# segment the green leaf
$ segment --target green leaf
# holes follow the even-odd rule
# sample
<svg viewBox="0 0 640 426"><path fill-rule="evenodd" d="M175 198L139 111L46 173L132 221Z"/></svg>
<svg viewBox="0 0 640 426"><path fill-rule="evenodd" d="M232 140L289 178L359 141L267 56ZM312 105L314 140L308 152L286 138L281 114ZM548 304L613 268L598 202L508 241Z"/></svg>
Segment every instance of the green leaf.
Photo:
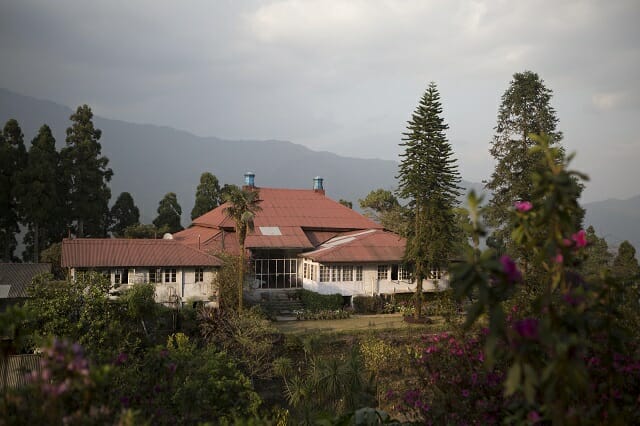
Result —
<svg viewBox="0 0 640 426"><path fill-rule="evenodd" d="M522 371L521 366L519 362L515 362L509 369L505 383L505 396L507 397L511 395L517 391L520 385L521 381L521 375Z"/></svg>

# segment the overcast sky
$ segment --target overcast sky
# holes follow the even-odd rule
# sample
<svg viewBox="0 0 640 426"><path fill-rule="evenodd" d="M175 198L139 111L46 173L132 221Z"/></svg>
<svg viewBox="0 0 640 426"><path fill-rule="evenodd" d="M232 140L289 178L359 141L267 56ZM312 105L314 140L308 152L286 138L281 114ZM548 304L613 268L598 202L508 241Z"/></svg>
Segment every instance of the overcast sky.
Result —
<svg viewBox="0 0 640 426"><path fill-rule="evenodd" d="M353 157L398 159L400 135L430 80L436 82L441 93L445 118L464 179L478 181L488 178L494 166L488 151L501 97L515 72L535 70L554 93L552 104L556 108L567 151L578 152L573 165L591 176L584 201L629 197L640 193L640 22L640 0L562 1L305 0L102 1L0 0L0 87L73 107L87 102L97 115L133 122L166 125L202 135L233 139L280 139Z"/></svg>

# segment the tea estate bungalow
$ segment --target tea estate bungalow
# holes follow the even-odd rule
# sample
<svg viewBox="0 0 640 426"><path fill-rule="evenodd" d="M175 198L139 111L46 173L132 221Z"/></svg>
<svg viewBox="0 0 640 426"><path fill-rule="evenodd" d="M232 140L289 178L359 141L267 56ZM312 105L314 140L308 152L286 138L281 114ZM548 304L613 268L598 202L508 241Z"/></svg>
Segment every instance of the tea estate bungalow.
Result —
<svg viewBox="0 0 640 426"><path fill-rule="evenodd" d="M245 289L245 296L259 301L265 293L303 288L324 294L339 293L349 299L353 296L415 292L416 284L402 263L406 241L401 237L384 229L381 225L326 196L322 178L315 178L313 189L256 188L254 173L246 173L244 189L259 191L261 211L256 213L254 230L247 236L245 244L251 264ZM64 239L62 247L62 266L68 268L72 278L87 270L99 271L109 277L114 286L128 287L137 283L156 283L156 301L163 303L215 300L217 294L213 284L217 268L222 265L219 254L239 255L240 249L235 232L235 223L225 213L226 203L193 220L191 227L160 240L144 239ZM423 291L432 291L448 287L447 275L432 274L438 279L423 282Z"/></svg>

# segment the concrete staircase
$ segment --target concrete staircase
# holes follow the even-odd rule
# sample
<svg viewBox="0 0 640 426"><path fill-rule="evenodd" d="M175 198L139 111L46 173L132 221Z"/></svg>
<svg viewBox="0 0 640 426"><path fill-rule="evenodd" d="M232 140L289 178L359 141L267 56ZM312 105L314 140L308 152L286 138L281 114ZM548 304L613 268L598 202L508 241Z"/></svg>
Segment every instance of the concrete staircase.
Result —
<svg viewBox="0 0 640 426"><path fill-rule="evenodd" d="M303 309L303 305L297 294L299 293L292 291L272 291L267 293L263 293L260 303L267 312L273 317L296 317L294 311L301 310Z"/></svg>

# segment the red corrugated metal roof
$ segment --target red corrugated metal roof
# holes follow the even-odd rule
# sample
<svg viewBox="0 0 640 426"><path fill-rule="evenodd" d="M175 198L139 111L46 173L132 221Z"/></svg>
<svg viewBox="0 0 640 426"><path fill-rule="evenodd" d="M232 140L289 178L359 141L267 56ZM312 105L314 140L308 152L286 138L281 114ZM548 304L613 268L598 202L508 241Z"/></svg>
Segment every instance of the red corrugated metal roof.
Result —
<svg viewBox="0 0 640 426"><path fill-rule="evenodd" d="M406 243L405 239L393 233L376 229L362 231L356 231L342 234L330 240L323 244L316 250L299 255L318 262L327 263L354 262L399 262L403 259Z"/></svg>
<svg viewBox="0 0 640 426"><path fill-rule="evenodd" d="M220 266L223 262L216 257L207 254L192 247L175 240L143 239L84 239L63 239L62 254L61 266L66 267L125 267L148 266Z"/></svg>
<svg viewBox="0 0 640 426"><path fill-rule="evenodd" d="M274 226L266 227L256 226L253 233L247 236L245 243L246 248L278 248L301 249L309 249L314 247L300 227L294 226ZM272 231L273 234L265 233L267 229Z"/></svg>
<svg viewBox="0 0 640 426"><path fill-rule="evenodd" d="M382 229L382 226L351 209L327 197L323 193L312 190L292 189L258 188L261 202L260 203L261 211L257 212L255 220L255 226L294 226L307 229L326 230ZM223 204L215 209L195 219L193 225L212 228L234 227L233 221L228 219L224 210L227 204Z"/></svg>

